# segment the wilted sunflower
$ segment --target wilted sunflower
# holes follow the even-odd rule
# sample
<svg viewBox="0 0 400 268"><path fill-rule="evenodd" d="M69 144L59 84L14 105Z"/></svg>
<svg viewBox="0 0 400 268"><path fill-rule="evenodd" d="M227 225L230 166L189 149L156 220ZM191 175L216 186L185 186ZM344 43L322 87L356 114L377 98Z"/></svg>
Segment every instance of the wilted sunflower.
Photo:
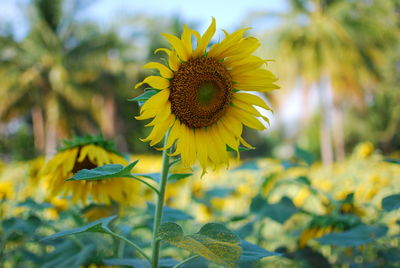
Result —
<svg viewBox="0 0 400 268"><path fill-rule="evenodd" d="M268 118L264 117L254 106L270 110L262 98L247 92L251 91L266 92L279 87L272 83L278 79L264 67L268 61L251 54L261 45L255 37L242 37L247 29L242 29L230 34L225 31L225 38L220 42L213 45L207 50L208 45L216 30L215 18L202 37L198 32L185 26L181 38L168 34L162 34L172 46L172 50L164 48L157 49L156 52L163 51L168 55L168 66L155 62L150 62L143 67L159 70L161 76L149 76L135 86L139 87L146 82L156 93L144 103L137 119L141 120L154 118L147 126L153 126L151 133L144 141L150 141L151 146L160 142L169 128L171 129L166 146L161 149L169 149L176 141L176 148L173 155L181 155L182 162L187 166L191 166L198 159L204 171L207 166L215 166L228 163L227 146L238 152L240 144L252 148L242 137L243 125L259 130L264 130L265 126L257 118L262 118L268 122ZM192 35L197 39L197 46L192 48Z"/></svg>
<svg viewBox="0 0 400 268"><path fill-rule="evenodd" d="M40 175L47 176L50 193L53 196L61 193L65 196L71 193L73 202L82 201L85 205L90 195L94 201L109 204L113 200L121 204L130 204L139 200L139 195L140 183L128 178L114 178L96 181L65 181L81 169L92 169L107 164L118 164L127 165L127 161L114 151L112 144L104 140L100 137L86 137L84 138L77 138L67 143L45 166Z"/></svg>

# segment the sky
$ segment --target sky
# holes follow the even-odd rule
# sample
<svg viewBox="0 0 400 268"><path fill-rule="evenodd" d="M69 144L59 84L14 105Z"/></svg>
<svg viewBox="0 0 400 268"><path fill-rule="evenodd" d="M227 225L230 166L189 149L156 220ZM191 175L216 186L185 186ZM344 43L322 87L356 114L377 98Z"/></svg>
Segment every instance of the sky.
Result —
<svg viewBox="0 0 400 268"><path fill-rule="evenodd" d="M265 11L278 11L285 10L285 1L281 0L202 0L198 1L182 0L89 0L75 0L78 1L86 1L92 3L81 14L83 19L94 20L101 26L106 27L119 18L136 14L154 16L165 16L178 15L184 21L197 24L199 32L204 32L211 21L211 17L215 17L217 22L217 28L226 30L231 32L237 29L250 12ZM25 20L26 12L22 9L31 0L0 0L0 23L6 21L11 22L17 34L17 38L22 38L29 28ZM281 120L295 122L300 108L294 99L286 109L280 109L285 111L279 116ZM246 22L246 27L252 27L257 29L257 25L248 25ZM270 122L274 125L275 115ZM64 0L67 1L75 1L73 0ZM296 95L292 95L296 99Z"/></svg>
<svg viewBox="0 0 400 268"><path fill-rule="evenodd" d="M197 1L179 0L114 0L93 0L87 9L84 14L85 18L92 19L105 26L117 18L130 14L142 14L166 16L178 14L185 21L198 23L201 32L209 25L212 16L216 18L218 28L230 31L235 30L247 13L262 10L267 11L284 9L284 1L270 0L204 0ZM22 7L30 0L0 0L0 21L9 21L13 24L18 35L22 35L27 31L27 26L24 17L25 15Z"/></svg>

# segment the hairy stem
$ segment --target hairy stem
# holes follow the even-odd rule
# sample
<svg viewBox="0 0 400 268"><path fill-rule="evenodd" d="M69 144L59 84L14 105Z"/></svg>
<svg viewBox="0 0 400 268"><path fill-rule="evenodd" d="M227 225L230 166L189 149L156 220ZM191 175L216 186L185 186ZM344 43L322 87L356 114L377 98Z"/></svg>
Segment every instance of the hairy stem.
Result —
<svg viewBox="0 0 400 268"><path fill-rule="evenodd" d="M163 208L164 204L165 194L167 184L169 167L170 167L169 162L169 156L167 150L164 150L162 156L162 163L161 180L159 186L159 193L157 196L158 200L157 201L154 219L153 229L152 252L152 268L158 268L159 257L160 243L161 242L158 238L158 233L159 227L161 223ZM167 132L164 138L164 146L166 146L169 132Z"/></svg>

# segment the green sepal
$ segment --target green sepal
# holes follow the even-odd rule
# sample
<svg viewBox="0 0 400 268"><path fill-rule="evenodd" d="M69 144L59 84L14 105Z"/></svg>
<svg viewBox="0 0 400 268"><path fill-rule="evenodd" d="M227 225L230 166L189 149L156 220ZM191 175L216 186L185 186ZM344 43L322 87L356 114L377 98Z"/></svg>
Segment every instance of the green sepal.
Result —
<svg viewBox="0 0 400 268"><path fill-rule="evenodd" d="M63 146L62 146L57 150L60 152L77 147L80 147L85 145L92 144L97 145L107 150L108 151L121 155L118 151L117 153L115 146L115 142L107 140L102 136L100 135L87 135L80 137L81 136L76 136L68 140L64 140L63 142Z"/></svg>
<svg viewBox="0 0 400 268"><path fill-rule="evenodd" d="M147 100L159 92L159 91L154 89L150 89L148 90L147 90L142 94L136 97L128 99L128 101L132 101L143 102L147 101Z"/></svg>

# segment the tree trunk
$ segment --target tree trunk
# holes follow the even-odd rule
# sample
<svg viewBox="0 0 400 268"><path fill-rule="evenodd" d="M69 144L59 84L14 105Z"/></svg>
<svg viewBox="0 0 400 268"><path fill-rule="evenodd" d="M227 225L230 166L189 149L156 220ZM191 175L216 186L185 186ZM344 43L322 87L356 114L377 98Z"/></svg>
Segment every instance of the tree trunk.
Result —
<svg viewBox="0 0 400 268"><path fill-rule="evenodd" d="M333 124L334 126L332 130L333 130L333 138L335 151L336 161L343 161L345 158L345 143L344 139L343 118L343 114L342 107L339 106L341 105L334 104L333 109Z"/></svg>
<svg viewBox="0 0 400 268"><path fill-rule="evenodd" d="M46 119L45 124L46 134L46 138L45 149L46 157L50 157L56 153L57 143L57 125L59 117L59 111L57 105L57 103L54 97L50 98L49 98L46 104Z"/></svg>
<svg viewBox="0 0 400 268"><path fill-rule="evenodd" d="M45 136L44 125L43 112L41 107L39 106L34 106L32 110L31 109L32 122L33 126L34 142L35 148L38 153L43 154L45 151Z"/></svg>
<svg viewBox="0 0 400 268"><path fill-rule="evenodd" d="M115 123L114 125L115 119L115 101L113 96L111 95L105 97L104 106L102 110L102 121L100 125L101 125L102 131L105 137L109 139L115 137Z"/></svg>
<svg viewBox="0 0 400 268"><path fill-rule="evenodd" d="M321 113L320 134L320 142L322 163L325 165L329 165L333 163L333 152L332 148L331 127L331 117L332 107L330 99L331 99L327 79L321 79L318 84L318 93L320 104Z"/></svg>

